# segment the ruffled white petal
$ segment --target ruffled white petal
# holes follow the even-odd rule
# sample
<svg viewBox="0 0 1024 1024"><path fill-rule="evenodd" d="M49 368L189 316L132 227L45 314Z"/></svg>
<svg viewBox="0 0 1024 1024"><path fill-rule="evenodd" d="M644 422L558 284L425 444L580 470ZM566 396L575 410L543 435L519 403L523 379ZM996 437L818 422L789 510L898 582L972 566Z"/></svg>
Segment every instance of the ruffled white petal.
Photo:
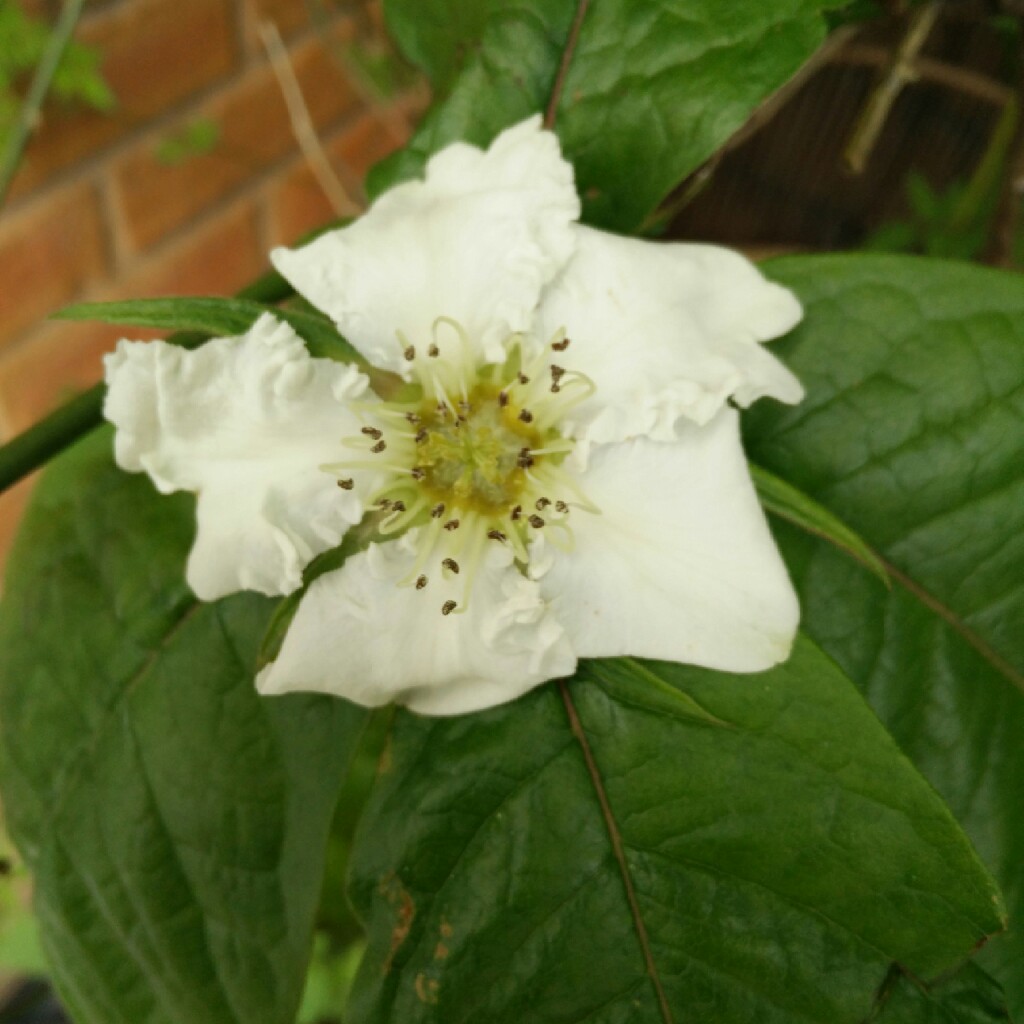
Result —
<svg viewBox="0 0 1024 1024"><path fill-rule="evenodd" d="M572 340L564 364L593 378L598 392L573 410L567 419L574 435L595 442L619 441L636 435L671 440L681 417L700 424L708 422L730 397L745 406L766 394L791 404L804 395L799 380L759 343L789 331L801 319L802 309L791 291L765 280L756 267L738 253L708 245L640 241L576 226L576 254L546 292L538 315L537 328L542 337L563 326Z"/></svg>
<svg viewBox="0 0 1024 1024"><path fill-rule="evenodd" d="M312 357L291 328L266 314L242 337L215 339L192 352L161 342L136 343L124 341L105 359L108 390L103 415L116 426L115 453L118 465L129 471L146 471L162 493L183 490L197 493L198 532L187 566L187 581L199 597L208 601L245 588L272 595L289 593L301 585L302 568L317 554L336 545L349 526L360 520L364 501L359 487L373 484L365 475L352 491L339 490L335 479L318 467L343 455L340 439L359 428L344 403L363 394L368 382L354 367Z"/></svg>
<svg viewBox="0 0 1024 1024"><path fill-rule="evenodd" d="M523 577L511 564L511 554L492 542L473 585L469 605L464 614L441 615L445 600L462 601L463 582L458 576L447 580L434 571L425 590L396 584L414 565L415 531L399 540L372 546L348 559L342 568L317 578L303 597L276 661L261 671L256 684L262 694L322 690L370 707L395 701L425 715L450 715L482 709L512 700L545 680L573 673L576 659L562 630L542 601L537 584Z"/></svg>
<svg viewBox="0 0 1024 1024"><path fill-rule="evenodd" d="M574 237L569 227L580 212L571 166L562 158L555 134L542 130L537 116L501 133L486 152L462 142L446 148L428 161L425 180L402 184L382 195L360 219L297 250L279 249L271 253L274 264L299 292L334 319L344 335L374 366L403 373L407 368L395 331L401 331L421 353L429 347L434 320L442 315L459 321L490 362L504 359L502 341L512 332L528 328L541 291L571 255ZM454 343L454 332L446 331L439 340L441 346Z"/></svg>
<svg viewBox="0 0 1024 1024"><path fill-rule="evenodd" d="M639 656L697 664L726 671L749 672L765 669L787 658L800 615L797 600L753 489L739 439L738 414L727 407L706 427L684 426L677 442L663 443L644 438L597 448L580 483L588 498L602 510L599 516L573 510L574 550L538 560L538 572L550 566L540 580L542 592L566 630L579 657Z"/></svg>

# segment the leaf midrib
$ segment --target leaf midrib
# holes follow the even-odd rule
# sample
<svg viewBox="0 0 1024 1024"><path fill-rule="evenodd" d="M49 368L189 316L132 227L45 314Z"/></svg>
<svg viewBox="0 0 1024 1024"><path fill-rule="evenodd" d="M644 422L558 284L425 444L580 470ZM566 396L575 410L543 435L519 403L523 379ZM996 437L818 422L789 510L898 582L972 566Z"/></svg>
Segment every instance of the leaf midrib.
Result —
<svg viewBox="0 0 1024 1024"><path fill-rule="evenodd" d="M613 855L618 865L638 942L644 961L646 973L654 989L664 1024L676 1024L657 969L645 924L626 857L624 846L606 790L581 720L570 693L567 680L559 680L557 684L568 717L570 729L580 746L586 769L599 804L612 849Z"/></svg>
<svg viewBox="0 0 1024 1024"><path fill-rule="evenodd" d="M896 566L875 547L865 541L865 545L893 581L920 603L940 618L989 664L999 674L1024 695L1024 676L986 640L966 623L957 613L904 571ZM853 557L845 547L833 538L821 532L812 530L791 518L772 511L772 514L798 528L808 535L824 540L849 557ZM838 518L838 514L822 501L821 505Z"/></svg>

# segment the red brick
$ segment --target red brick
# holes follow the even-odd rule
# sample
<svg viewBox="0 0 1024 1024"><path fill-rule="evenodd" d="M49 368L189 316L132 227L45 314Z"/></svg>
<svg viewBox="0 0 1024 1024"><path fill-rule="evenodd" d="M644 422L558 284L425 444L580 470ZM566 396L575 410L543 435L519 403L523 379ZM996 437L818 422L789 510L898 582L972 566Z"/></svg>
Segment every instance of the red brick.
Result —
<svg viewBox="0 0 1024 1024"><path fill-rule="evenodd" d="M0 221L0 345L74 297L82 286L101 277L105 271L106 256L98 197L92 184L84 183L66 188L51 198Z"/></svg>
<svg viewBox="0 0 1024 1024"><path fill-rule="evenodd" d="M179 128L199 118L212 120L220 127L220 139L212 151L169 166L156 159L159 140L148 141L127 154L114 168L114 195L124 227L124 244L130 252L145 249L296 148L285 104L272 70L265 64L247 75L239 84L181 121ZM333 123L356 105L357 99L346 77L319 43L314 42L299 48L293 55L293 64L312 118L318 128Z"/></svg>
<svg viewBox="0 0 1024 1024"><path fill-rule="evenodd" d="M107 114L55 106L48 108L44 125L27 150L15 186L15 194L24 193L55 173L142 124L229 72L237 58L233 0L127 0L86 20L77 37L103 54L102 70L117 99L117 108Z"/></svg>
<svg viewBox="0 0 1024 1024"><path fill-rule="evenodd" d="M253 280L267 269L267 259L259 238L255 202L245 201L204 222L203 226L164 254L150 260L118 286L118 294L108 298L174 295L225 295L233 293Z"/></svg>
<svg viewBox="0 0 1024 1024"><path fill-rule="evenodd" d="M272 244L290 244L303 234L337 216L306 163L300 159L271 186L268 196ZM373 114L368 113L359 117L356 122L326 141L324 148L344 186L351 194L373 165L401 145L404 139L397 136L394 129Z"/></svg>
<svg viewBox="0 0 1024 1024"><path fill-rule="evenodd" d="M66 399L102 378L101 356L112 349L119 337L147 338L157 333L93 322L59 323L46 324L0 358L0 404L9 432L25 430ZM89 294L91 299L102 300L169 295L210 294L231 294L258 276L267 266L259 243L254 203L243 203L228 210L168 252L141 265L135 273L115 286Z"/></svg>

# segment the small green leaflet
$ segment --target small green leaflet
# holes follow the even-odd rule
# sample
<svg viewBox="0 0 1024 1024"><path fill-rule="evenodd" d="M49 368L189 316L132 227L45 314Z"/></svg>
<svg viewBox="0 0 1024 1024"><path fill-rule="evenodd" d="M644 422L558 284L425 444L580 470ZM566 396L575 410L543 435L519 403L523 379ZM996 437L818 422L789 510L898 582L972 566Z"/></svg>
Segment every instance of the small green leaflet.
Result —
<svg viewBox="0 0 1024 1024"><path fill-rule="evenodd" d="M762 504L767 511L798 526L808 532L829 541L845 551L889 586L888 574L882 562L857 534L844 525L834 514L779 477L755 465L750 465L750 472Z"/></svg>
<svg viewBox="0 0 1024 1024"><path fill-rule="evenodd" d="M243 333L265 312L289 324L304 341L312 356L362 364L361 356L339 335L329 318L315 311L267 305L250 299L210 297L138 299L114 302L82 303L67 307L55 314L55 318L69 320L100 320L105 322L166 330L197 332L211 336L231 336Z"/></svg>

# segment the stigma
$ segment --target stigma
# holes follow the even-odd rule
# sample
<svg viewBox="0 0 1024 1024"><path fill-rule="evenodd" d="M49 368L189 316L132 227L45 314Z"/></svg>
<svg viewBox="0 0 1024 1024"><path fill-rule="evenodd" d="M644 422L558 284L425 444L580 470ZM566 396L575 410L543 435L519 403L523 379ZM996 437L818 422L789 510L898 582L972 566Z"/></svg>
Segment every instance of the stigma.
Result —
<svg viewBox="0 0 1024 1024"><path fill-rule="evenodd" d="M365 421L358 435L342 439L353 457L321 467L337 477L340 489L351 489L359 473L370 473L375 487L367 502L372 509L374 539L381 541L408 534L416 552L411 571L398 583L429 594L431 578L461 581L460 598L446 597L437 610L445 617L468 610L473 581L489 544L507 545L521 572L528 573L531 552L539 536L563 551L573 547L571 517L574 511L599 512L581 492L566 463L576 444L560 430L568 412L595 392L592 380L564 365L571 341L561 328L541 346L516 333L506 339L504 364L480 363L463 326L449 317L438 317L428 339L410 339L399 332L397 339L410 383L401 400L357 404L355 408Z"/></svg>

